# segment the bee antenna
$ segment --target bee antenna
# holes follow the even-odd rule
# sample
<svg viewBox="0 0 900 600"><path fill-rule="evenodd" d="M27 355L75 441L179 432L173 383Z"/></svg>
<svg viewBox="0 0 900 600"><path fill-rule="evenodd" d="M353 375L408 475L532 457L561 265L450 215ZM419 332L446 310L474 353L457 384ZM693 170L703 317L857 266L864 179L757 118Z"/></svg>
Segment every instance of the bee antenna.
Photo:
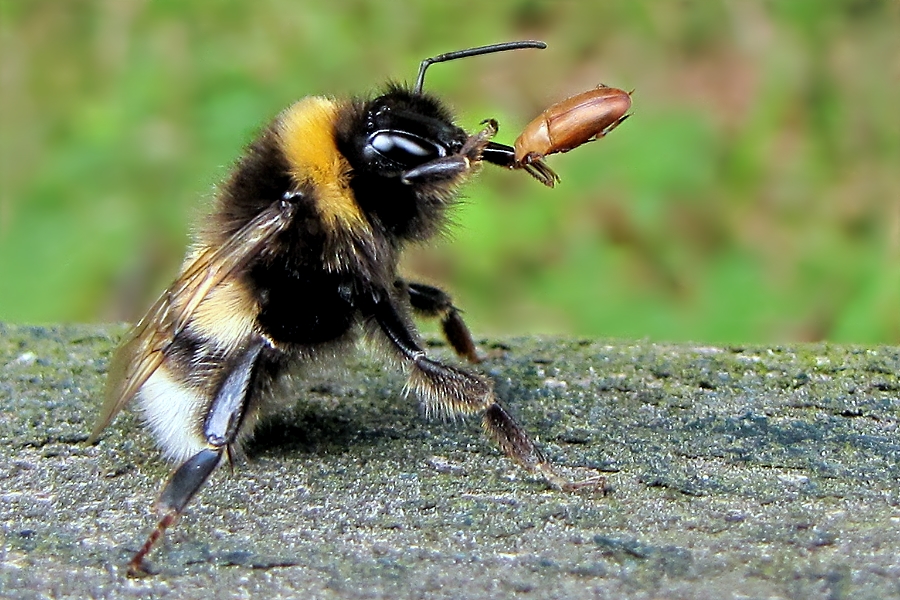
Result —
<svg viewBox="0 0 900 600"><path fill-rule="evenodd" d="M442 62L473 56L505 51L529 48L544 49L547 47L546 43L539 41L528 40L524 41L507 42L471 48L445 53L434 57L425 59L421 62L417 78L416 83L413 89L413 94L421 94L423 88L426 69L432 64Z"/></svg>

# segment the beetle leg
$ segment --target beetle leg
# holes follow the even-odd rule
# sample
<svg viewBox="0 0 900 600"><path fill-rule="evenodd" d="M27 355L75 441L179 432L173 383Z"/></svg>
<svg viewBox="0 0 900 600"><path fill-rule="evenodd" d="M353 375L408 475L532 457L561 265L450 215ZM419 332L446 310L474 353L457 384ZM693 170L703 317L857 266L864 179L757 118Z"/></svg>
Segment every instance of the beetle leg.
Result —
<svg viewBox="0 0 900 600"><path fill-rule="evenodd" d="M453 305L451 297L444 291L438 288L420 283L406 282L402 280L397 280L394 285L408 294L410 304L415 312L426 317L439 318L445 338L457 354L473 363L477 363L481 361L471 334L461 316L458 308Z"/></svg>
<svg viewBox="0 0 900 600"><path fill-rule="evenodd" d="M592 141L598 139L607 135L613 130L623 123L623 122L632 115L630 113L622 116L600 132L597 136L594 137Z"/></svg>
<svg viewBox="0 0 900 600"><path fill-rule="evenodd" d="M208 479L226 453L230 456L229 449L236 439L245 415L250 395L253 390L253 382L256 365L265 342L258 339L244 351L228 373L220 387L209 409L203 427L203 431L208 447L201 450L188 459L175 470L165 485L156 503L157 510L161 517L156 527L130 562L128 572L129 576L142 576L148 573L144 563L145 558L170 526L174 525L186 506Z"/></svg>

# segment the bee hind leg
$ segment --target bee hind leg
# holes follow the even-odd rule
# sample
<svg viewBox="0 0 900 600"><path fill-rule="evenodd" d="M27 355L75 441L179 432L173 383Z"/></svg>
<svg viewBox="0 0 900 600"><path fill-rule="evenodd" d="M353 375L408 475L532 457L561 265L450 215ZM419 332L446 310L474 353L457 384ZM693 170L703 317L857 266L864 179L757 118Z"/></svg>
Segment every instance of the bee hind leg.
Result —
<svg viewBox="0 0 900 600"><path fill-rule="evenodd" d="M221 460L224 449L204 449L183 463L172 475L163 490L157 502L157 509L162 515L156 527L129 563L128 577L140 577L150 573L143 562L145 558L163 535L166 529L175 523L185 507L206 481Z"/></svg>
<svg viewBox="0 0 900 600"><path fill-rule="evenodd" d="M143 561L168 528L174 524L187 505L208 479L236 439L245 415L249 397L253 390L255 368L265 343L257 339L234 359L209 409L204 422L203 432L209 446L194 454L177 468L166 483L156 503L157 510L161 515L160 520L145 542L129 563L128 572L129 577L138 577L150 574Z"/></svg>

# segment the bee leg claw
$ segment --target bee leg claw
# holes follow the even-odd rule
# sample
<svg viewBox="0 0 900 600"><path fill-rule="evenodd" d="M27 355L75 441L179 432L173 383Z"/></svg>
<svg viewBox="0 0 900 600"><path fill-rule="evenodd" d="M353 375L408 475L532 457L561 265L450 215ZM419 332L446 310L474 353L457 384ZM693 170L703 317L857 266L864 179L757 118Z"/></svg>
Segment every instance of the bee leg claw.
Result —
<svg viewBox="0 0 900 600"><path fill-rule="evenodd" d="M607 484L606 478L602 476L595 476L583 480L571 482L566 482L561 489L568 492L575 492L587 489L592 489L600 492L604 494L608 493L610 489Z"/></svg>
<svg viewBox="0 0 900 600"><path fill-rule="evenodd" d="M600 492L605 495L612 489L607 486L607 479L603 476L599 475L576 481L572 481L558 474L552 467L549 462L544 461L536 466L533 470L544 478L550 486L557 490L568 492L576 492L589 489Z"/></svg>

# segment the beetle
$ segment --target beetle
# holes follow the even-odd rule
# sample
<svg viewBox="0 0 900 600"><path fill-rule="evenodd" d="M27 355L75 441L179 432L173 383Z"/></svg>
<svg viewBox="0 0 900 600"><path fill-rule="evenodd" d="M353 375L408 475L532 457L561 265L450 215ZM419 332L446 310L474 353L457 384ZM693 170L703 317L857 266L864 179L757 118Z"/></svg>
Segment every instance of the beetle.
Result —
<svg viewBox="0 0 900 600"><path fill-rule="evenodd" d="M542 160L546 156L561 152L567 152L588 142L604 137L630 116L627 112L631 106L631 93L601 84L594 89L577 94L550 106L528 124L515 141L512 156L506 156L506 166L512 169L524 169L537 179L549 187L553 187L560 179ZM493 146L489 143L484 155L489 156Z"/></svg>

